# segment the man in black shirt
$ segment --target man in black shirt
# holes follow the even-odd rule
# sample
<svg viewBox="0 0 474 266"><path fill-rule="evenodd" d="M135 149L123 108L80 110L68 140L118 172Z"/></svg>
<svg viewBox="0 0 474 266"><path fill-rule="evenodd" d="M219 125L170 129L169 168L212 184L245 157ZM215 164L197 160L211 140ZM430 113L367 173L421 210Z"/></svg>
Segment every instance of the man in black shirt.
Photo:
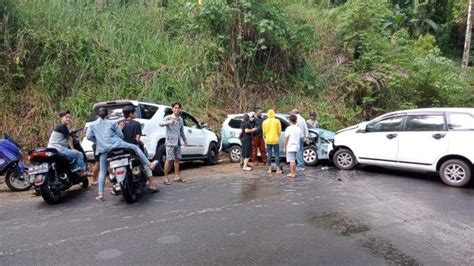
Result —
<svg viewBox="0 0 474 266"><path fill-rule="evenodd" d="M124 136L124 141L139 146L140 148L145 154L147 156L143 142L141 142L142 131L141 130L141 125L139 122L135 121L136 117L136 110L134 106L128 105L123 108L122 112L123 112L125 119L119 122L124 124L124 127L122 128L122 132ZM153 192L157 192L159 191L154 181L151 177L152 177L151 169L145 166L145 169L149 178L149 189Z"/></svg>
<svg viewBox="0 0 474 266"><path fill-rule="evenodd" d="M123 127L122 132L124 136L124 140L129 143L135 144L136 145L140 145L141 141L140 142L141 135L142 137L141 125L139 122L135 121L136 117L136 111L134 106L126 106L123 108L123 112L125 119L121 121L125 124L124 129Z"/></svg>

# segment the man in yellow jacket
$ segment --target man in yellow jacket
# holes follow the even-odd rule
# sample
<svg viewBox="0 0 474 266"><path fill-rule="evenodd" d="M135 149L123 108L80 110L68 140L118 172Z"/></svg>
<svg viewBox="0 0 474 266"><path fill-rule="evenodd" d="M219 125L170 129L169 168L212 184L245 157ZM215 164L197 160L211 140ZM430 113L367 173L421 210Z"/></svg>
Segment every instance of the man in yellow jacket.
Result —
<svg viewBox="0 0 474 266"><path fill-rule="evenodd" d="M281 128L281 123L279 119L275 118L275 111L271 109L267 112L268 118L262 123L262 130L266 145L267 155L268 173L272 173L272 166L271 168L272 160L272 156L275 155L275 163L277 167L277 174L281 174L281 170L279 166L279 142L282 129Z"/></svg>

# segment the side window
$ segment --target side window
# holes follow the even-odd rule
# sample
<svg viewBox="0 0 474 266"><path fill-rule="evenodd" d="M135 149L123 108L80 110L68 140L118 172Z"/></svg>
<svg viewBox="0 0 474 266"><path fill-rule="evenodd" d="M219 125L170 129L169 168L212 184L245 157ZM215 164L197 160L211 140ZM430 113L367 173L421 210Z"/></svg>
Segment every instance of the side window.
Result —
<svg viewBox="0 0 474 266"><path fill-rule="evenodd" d="M198 123L196 119L193 118L193 117L186 113L182 112L181 115L183 119L184 123L184 126L194 128L200 128Z"/></svg>
<svg viewBox="0 0 474 266"><path fill-rule="evenodd" d="M158 107L150 105L142 104L139 105L141 112L141 118L144 119L151 119L157 111L158 109Z"/></svg>
<svg viewBox="0 0 474 266"><path fill-rule="evenodd" d="M407 120L405 126L405 131L440 131L445 130L445 124L443 115L409 115L408 117L407 115Z"/></svg>
<svg viewBox="0 0 474 266"><path fill-rule="evenodd" d="M366 129L367 132L381 132L396 131L400 131L402 123L404 116L400 116L396 117L393 117L387 118L372 124L369 124Z"/></svg>
<svg viewBox="0 0 474 266"><path fill-rule="evenodd" d="M470 114L466 113L450 113L448 117L449 117L449 121L448 128L451 130L474 130L474 116Z"/></svg>
<svg viewBox="0 0 474 266"><path fill-rule="evenodd" d="M230 119L228 124L229 126L230 127L236 129L240 129L241 127L241 126L243 119L242 117L235 117L231 119Z"/></svg>

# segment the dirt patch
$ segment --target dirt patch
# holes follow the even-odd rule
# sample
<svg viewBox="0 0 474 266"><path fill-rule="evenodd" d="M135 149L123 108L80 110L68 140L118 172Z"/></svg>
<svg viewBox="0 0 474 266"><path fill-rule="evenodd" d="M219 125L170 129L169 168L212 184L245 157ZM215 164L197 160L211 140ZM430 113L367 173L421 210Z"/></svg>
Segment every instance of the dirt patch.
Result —
<svg viewBox="0 0 474 266"><path fill-rule="evenodd" d="M370 238L357 241L359 245L367 249L371 253L375 256L379 257L385 260L388 264L399 265L422 265L417 260L405 254L396 248L389 240L373 237L368 237Z"/></svg>
<svg viewBox="0 0 474 266"><path fill-rule="evenodd" d="M309 216L306 221L310 225L320 228L325 229L339 235L348 236L368 231L370 230L370 227L357 219L348 216L337 212L330 213L326 213L315 215Z"/></svg>

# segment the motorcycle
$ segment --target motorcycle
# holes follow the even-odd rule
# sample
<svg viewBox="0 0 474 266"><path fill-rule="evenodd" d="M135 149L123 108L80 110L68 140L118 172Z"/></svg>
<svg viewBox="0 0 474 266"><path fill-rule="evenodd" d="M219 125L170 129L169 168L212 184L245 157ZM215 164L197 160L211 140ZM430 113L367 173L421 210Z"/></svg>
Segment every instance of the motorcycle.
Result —
<svg viewBox="0 0 474 266"><path fill-rule="evenodd" d="M79 171L72 171L73 167L70 159L53 148L38 148L28 153L28 157L32 165L28 171L31 176L30 180L40 192L44 200L49 204L55 204L61 201L61 192L66 190L73 185L82 183L82 188L87 188L89 184L87 176L81 176ZM77 133L83 129L81 128L70 132L70 133L74 140L74 148L82 153L85 158L86 157L84 152L77 137Z"/></svg>
<svg viewBox="0 0 474 266"><path fill-rule="evenodd" d="M20 161L22 157L21 149L20 145L16 142L9 136L6 133L4 139L0 139L0 175L5 175L5 182L9 188L13 191L24 191L29 190L32 186L29 181L30 177L28 171L28 167L24 163Z"/></svg>
<svg viewBox="0 0 474 266"><path fill-rule="evenodd" d="M138 157L133 150L120 148L121 149L114 149L108 153L107 160L109 163L112 174L110 179L113 184L112 189L114 193L120 193L121 191L123 197L128 204L134 203L137 199L137 194L140 194L147 182L147 177L145 168Z"/></svg>

